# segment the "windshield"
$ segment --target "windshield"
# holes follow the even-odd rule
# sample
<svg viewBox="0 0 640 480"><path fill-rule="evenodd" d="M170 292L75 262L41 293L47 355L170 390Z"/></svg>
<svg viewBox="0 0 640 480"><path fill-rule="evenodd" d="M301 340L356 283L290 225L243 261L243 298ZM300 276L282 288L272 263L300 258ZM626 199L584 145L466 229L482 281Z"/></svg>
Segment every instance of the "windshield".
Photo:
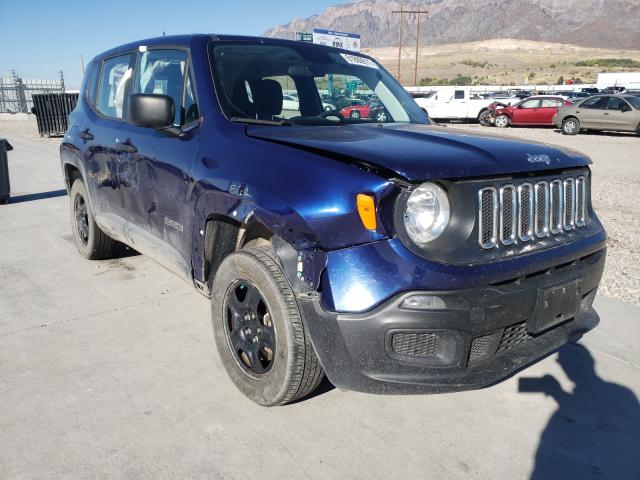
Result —
<svg viewBox="0 0 640 480"><path fill-rule="evenodd" d="M635 109L640 110L640 97L627 97L625 98Z"/></svg>
<svg viewBox="0 0 640 480"><path fill-rule="evenodd" d="M309 44L292 45L266 44L262 42L241 41L226 42L212 42L209 52L218 99L225 116L234 121L253 121L268 124L289 125L293 124L310 125L340 125L358 123L429 123L428 118L404 89L377 63L366 57Z"/></svg>

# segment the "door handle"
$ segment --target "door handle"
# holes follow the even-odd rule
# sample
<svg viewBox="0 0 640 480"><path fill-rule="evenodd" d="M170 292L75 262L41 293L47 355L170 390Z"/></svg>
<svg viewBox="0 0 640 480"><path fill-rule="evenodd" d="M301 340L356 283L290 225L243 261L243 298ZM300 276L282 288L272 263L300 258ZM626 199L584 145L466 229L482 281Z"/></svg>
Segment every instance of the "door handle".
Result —
<svg viewBox="0 0 640 480"><path fill-rule="evenodd" d="M118 151L128 153L137 153L138 150L136 146L132 144L130 139L128 139L124 142L119 139L116 139L116 143L115 150Z"/></svg>
<svg viewBox="0 0 640 480"><path fill-rule="evenodd" d="M90 131L88 127L87 129L81 132L80 132L78 136L84 140L88 141L94 139L94 135L90 133Z"/></svg>
<svg viewBox="0 0 640 480"><path fill-rule="evenodd" d="M607 116L610 114L606 112L605 111L604 115Z"/></svg>

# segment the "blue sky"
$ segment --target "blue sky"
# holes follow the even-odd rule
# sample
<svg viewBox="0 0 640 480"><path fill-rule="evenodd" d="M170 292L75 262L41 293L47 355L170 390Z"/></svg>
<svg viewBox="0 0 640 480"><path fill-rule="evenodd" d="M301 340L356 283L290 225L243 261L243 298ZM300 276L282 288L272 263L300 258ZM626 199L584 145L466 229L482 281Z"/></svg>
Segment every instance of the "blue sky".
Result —
<svg viewBox="0 0 640 480"><path fill-rule="evenodd" d="M191 1L145 0L52 1L34 0L0 0L0 77L13 68L24 78L58 78L58 70L63 70L67 88L78 88L81 80L80 52L87 61L100 52L123 43L149 37L183 33L229 33L259 35L272 26L288 22L296 16L304 18L323 11L329 5L346 2L346 0L195 0Z"/></svg>

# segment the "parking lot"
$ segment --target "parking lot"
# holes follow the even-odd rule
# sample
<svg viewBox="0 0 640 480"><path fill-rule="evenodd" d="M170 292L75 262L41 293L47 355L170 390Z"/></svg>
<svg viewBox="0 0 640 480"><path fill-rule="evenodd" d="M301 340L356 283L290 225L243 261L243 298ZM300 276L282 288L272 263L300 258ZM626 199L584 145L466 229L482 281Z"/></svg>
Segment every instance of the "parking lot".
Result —
<svg viewBox="0 0 640 480"><path fill-rule="evenodd" d="M640 478L640 322L640 216L637 211L640 194L640 137L628 135L596 134L565 137L551 129L494 129L475 125L447 126L548 142L582 151L594 158L593 202L609 234L609 255L604 280L595 304L602 324L577 344L572 344L498 385L477 391L431 396L376 396L337 390L327 383L313 397L288 406L268 409L259 407L239 393L225 375L212 340L208 301L184 282L141 255L88 263L76 253L69 225L68 203L58 161L59 138L39 139L33 118L0 119L0 137L6 137L15 149L9 153L13 202L0 210L0 478L314 478L543 479Z"/></svg>

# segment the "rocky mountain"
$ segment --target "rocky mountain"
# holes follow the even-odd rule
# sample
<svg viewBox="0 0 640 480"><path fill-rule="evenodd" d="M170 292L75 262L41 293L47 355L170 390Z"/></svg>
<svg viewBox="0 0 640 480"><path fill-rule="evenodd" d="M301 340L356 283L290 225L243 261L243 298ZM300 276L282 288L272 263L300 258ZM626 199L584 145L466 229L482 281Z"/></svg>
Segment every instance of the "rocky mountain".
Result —
<svg viewBox="0 0 640 480"><path fill-rule="evenodd" d="M306 19L295 18L288 24L275 27L265 32L265 36L292 39L296 31L311 31L315 27L362 34L362 48L398 45L400 15L390 13L402 7L406 10L427 9L428 16L422 16L420 38L421 44L436 44L466 42L500 38L508 38L565 43L593 47L640 49L640 0L429 0L421 1L375 0L361 0L353 2L338 4L330 7L324 12ZM416 21L415 15L405 14L403 18L404 42L408 44L415 43Z"/></svg>

